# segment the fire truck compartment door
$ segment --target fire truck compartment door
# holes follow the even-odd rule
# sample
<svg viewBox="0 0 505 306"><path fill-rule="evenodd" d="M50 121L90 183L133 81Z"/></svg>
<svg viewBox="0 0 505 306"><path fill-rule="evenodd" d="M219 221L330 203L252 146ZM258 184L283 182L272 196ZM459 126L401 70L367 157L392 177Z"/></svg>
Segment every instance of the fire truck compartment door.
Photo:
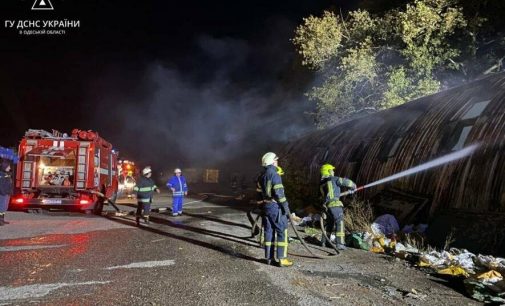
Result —
<svg viewBox="0 0 505 306"><path fill-rule="evenodd" d="M58 147L45 148L41 147L36 147L27 153L28 155L37 156L51 157L58 158L65 158L73 153L74 153L75 149L67 148L62 149Z"/></svg>

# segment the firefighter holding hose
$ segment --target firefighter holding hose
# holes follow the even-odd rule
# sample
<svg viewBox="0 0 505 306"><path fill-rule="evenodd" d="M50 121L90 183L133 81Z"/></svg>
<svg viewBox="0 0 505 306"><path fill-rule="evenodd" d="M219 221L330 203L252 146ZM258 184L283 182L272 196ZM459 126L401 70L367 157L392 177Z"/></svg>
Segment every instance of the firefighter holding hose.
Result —
<svg viewBox="0 0 505 306"><path fill-rule="evenodd" d="M340 187L346 187L351 189L346 193L351 194L356 191L356 184L351 180L347 178L338 177L334 175L334 166L330 164L325 164L320 168L321 172L320 191L324 201L322 208L327 217L325 229L327 237L331 237L331 234L335 229L336 233L336 246L338 250L346 250L345 243L344 218L343 204L340 200L341 191ZM322 235L321 245L324 246L330 244L326 240L325 235Z"/></svg>
<svg viewBox="0 0 505 306"><path fill-rule="evenodd" d="M289 204L285 196L281 177L277 171L278 163L278 158L275 153L269 152L263 155L262 160L263 171L258 178L258 186L261 191L261 196L263 200L263 211L264 209L263 221L266 264L274 264L281 267L288 267L294 264L287 258L288 242L288 230L287 230L289 214ZM274 259L274 251L276 247L278 263Z"/></svg>
<svg viewBox="0 0 505 306"><path fill-rule="evenodd" d="M150 167L145 167L142 171L142 176L139 180L133 190L137 193L137 198L138 204L136 214L136 224L139 225L141 216L144 218L145 224L149 224L149 217L153 194L155 192L160 193L159 189L151 178L152 174L152 171Z"/></svg>

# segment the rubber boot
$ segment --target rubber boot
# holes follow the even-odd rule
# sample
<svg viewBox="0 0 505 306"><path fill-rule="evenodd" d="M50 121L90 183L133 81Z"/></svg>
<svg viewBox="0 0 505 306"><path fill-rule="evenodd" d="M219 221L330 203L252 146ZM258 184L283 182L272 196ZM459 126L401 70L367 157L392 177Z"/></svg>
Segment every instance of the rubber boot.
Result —
<svg viewBox="0 0 505 306"><path fill-rule="evenodd" d="M149 215L144 215L144 220L146 225L150 224Z"/></svg>
<svg viewBox="0 0 505 306"><path fill-rule="evenodd" d="M4 214L2 214L4 213L0 214L0 226L2 226L6 224L4 218Z"/></svg>
<svg viewBox="0 0 505 306"><path fill-rule="evenodd" d="M278 265L280 267L289 267L293 265L293 262L286 258L283 258L279 260Z"/></svg>
<svg viewBox="0 0 505 306"><path fill-rule="evenodd" d="M338 250L347 250L347 247L343 244L338 243L339 244L336 244L337 251Z"/></svg>
<svg viewBox="0 0 505 306"><path fill-rule="evenodd" d="M139 226L140 224L140 216L138 215L137 214L135 218L136 222L136 225Z"/></svg>

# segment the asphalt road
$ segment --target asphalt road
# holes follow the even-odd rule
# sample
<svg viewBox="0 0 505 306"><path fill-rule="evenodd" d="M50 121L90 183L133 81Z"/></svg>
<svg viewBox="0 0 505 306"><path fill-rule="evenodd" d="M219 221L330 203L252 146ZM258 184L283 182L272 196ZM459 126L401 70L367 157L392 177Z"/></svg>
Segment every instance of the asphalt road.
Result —
<svg viewBox="0 0 505 306"><path fill-rule="evenodd" d="M261 262L262 250L254 239L249 238L250 230L244 211L250 208L247 204L225 197L213 197L211 202L193 198L186 199L183 216L173 217L167 212L153 213L150 226L135 227L133 216L89 216L75 213L57 212L32 213L8 212L7 219L12 223L0 228L0 305L23 305L30 304L53 305L287 305L376 304L380 305L429 304L448 305L474 303L469 299L455 291L439 280L431 279L422 272L406 267L404 263L358 250L350 250L334 259L324 260L310 258L295 241L291 247L296 265L290 269L267 266ZM155 198L154 209L166 208L171 200L166 194ZM133 200L122 200L119 207L126 211L134 211ZM409 294L415 288L416 295Z"/></svg>

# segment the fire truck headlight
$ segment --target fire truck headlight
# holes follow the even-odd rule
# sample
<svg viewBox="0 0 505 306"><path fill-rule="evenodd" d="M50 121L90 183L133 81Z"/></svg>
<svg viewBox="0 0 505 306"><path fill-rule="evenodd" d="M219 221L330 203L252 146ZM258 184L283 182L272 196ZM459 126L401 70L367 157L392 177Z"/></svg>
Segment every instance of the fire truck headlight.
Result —
<svg viewBox="0 0 505 306"><path fill-rule="evenodd" d="M81 199L79 203L81 204L79 205L85 205L90 203L89 200L83 199Z"/></svg>

